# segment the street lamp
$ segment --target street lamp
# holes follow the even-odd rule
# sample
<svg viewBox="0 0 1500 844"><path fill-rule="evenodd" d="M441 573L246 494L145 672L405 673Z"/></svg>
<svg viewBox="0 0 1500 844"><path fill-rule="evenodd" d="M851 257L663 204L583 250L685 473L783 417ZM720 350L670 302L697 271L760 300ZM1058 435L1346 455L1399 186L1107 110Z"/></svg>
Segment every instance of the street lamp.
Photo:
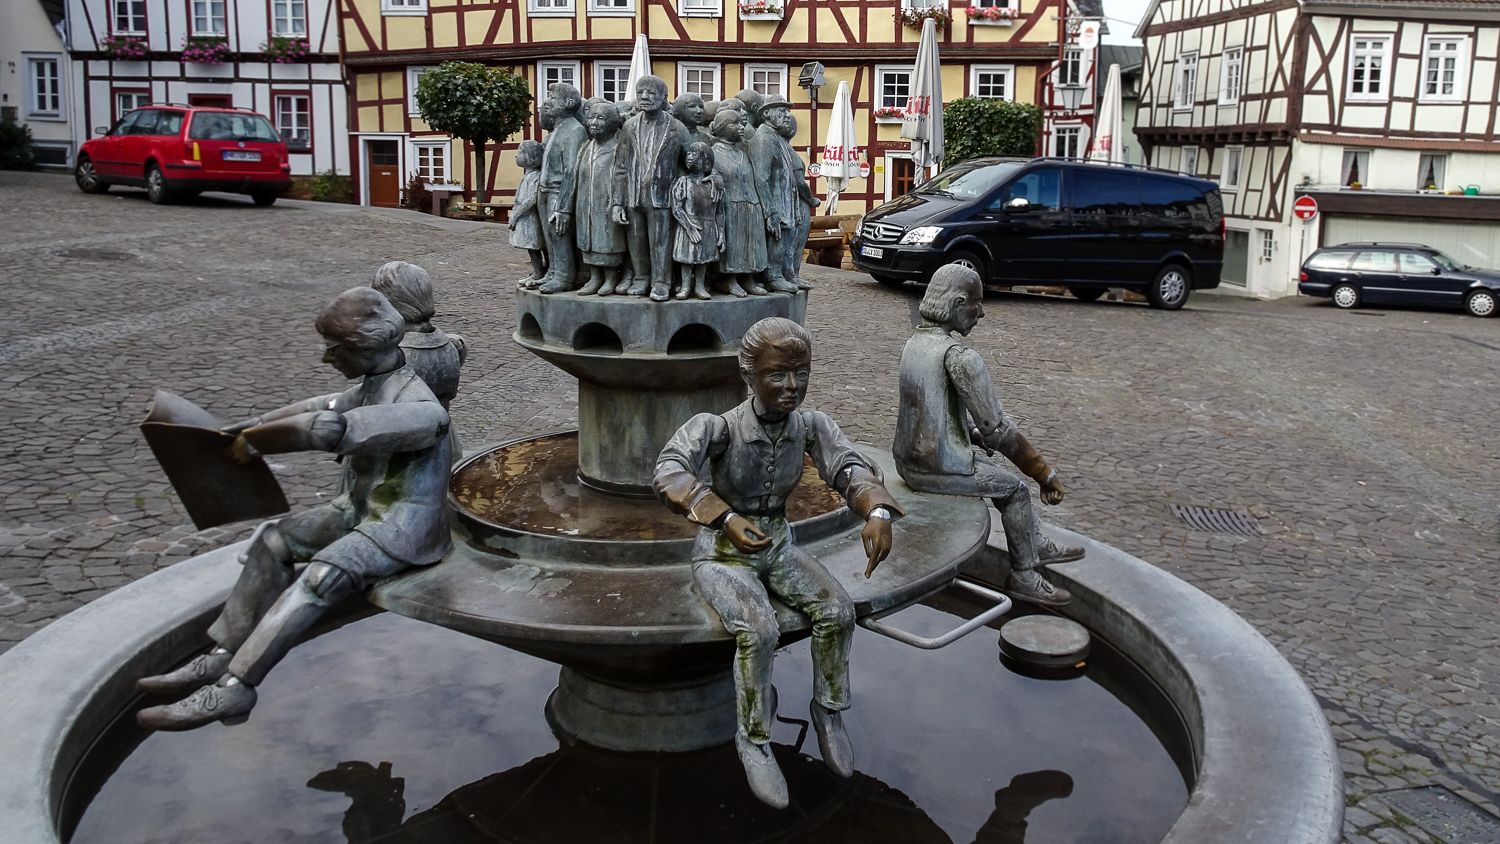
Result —
<svg viewBox="0 0 1500 844"><path fill-rule="evenodd" d="M1065 112L1076 113L1081 105L1085 91L1085 86L1076 84L1068 85L1054 85L1054 101L1058 103Z"/></svg>
<svg viewBox="0 0 1500 844"><path fill-rule="evenodd" d="M803 65L799 74L799 87L803 88L808 90L810 100L815 110L817 106L818 96L818 89L826 84L824 77L825 66L821 62L813 61Z"/></svg>

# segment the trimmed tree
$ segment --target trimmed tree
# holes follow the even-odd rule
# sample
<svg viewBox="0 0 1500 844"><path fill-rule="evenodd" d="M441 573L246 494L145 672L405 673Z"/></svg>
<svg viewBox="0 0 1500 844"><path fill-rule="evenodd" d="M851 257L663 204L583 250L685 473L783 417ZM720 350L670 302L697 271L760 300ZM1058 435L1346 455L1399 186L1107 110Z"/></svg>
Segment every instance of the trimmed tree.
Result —
<svg viewBox="0 0 1500 844"><path fill-rule="evenodd" d="M475 152L476 194L479 203L487 200L487 170L485 164L485 145L491 141L502 143L524 126L532 99L526 81L508 70L470 62L444 62L436 68L422 74L417 85L416 98L422 119L435 130L448 133L473 144Z"/></svg>
<svg viewBox="0 0 1500 844"><path fill-rule="evenodd" d="M1041 109L1036 105L989 98L966 97L952 101L944 106L944 167L950 167L968 158L989 155L1034 156L1041 125Z"/></svg>

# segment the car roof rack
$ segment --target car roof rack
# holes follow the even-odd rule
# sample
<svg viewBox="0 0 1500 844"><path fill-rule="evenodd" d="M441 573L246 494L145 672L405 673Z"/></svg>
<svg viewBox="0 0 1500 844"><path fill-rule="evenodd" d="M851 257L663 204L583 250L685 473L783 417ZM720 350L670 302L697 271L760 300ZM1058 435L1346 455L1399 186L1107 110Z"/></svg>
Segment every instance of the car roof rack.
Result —
<svg viewBox="0 0 1500 844"><path fill-rule="evenodd" d="M1202 181L1214 181L1205 177L1172 169L1125 162L1104 162L1078 157L1046 156L1039 156L1029 159L1034 162L1048 161L1077 164L1104 165L1148 172L1153 172L1196 179Z"/></svg>
<svg viewBox="0 0 1500 844"><path fill-rule="evenodd" d="M1387 247L1419 249L1436 251L1435 247L1433 247L1423 244L1399 242L1347 242L1330 246L1324 248L1361 247Z"/></svg>
<svg viewBox="0 0 1500 844"><path fill-rule="evenodd" d="M196 105L172 102L152 102L138 108L143 108L169 107L191 109L212 109L249 112L259 114L252 109L236 106L212 106Z"/></svg>

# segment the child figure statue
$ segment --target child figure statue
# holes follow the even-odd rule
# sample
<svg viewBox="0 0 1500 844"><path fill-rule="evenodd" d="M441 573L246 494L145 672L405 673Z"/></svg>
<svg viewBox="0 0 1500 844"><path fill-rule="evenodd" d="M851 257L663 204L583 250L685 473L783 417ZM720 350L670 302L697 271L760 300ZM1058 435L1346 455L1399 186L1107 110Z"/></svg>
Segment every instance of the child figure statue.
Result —
<svg viewBox="0 0 1500 844"><path fill-rule="evenodd" d="M693 295L700 299L711 299L706 283L706 276L709 265L717 260L724 237L724 187L721 177L714 172L714 153L706 143L696 142L689 145L685 152L687 173L676 180L672 192L672 213L678 224L674 242L673 259L678 263L680 275L674 295L679 301Z"/></svg>
<svg viewBox="0 0 1500 844"><path fill-rule="evenodd" d="M741 372L752 397L721 416L707 413L694 416L666 443L655 470L654 487L667 506L700 526L692 560L695 586L736 639L737 651L733 671L738 718L735 745L753 792L765 803L780 808L789 805L787 786L769 746L773 708L772 661L781 633L768 594L774 594L811 618L815 694L810 709L823 759L837 775L848 778L854 771L852 750L839 713L850 705L848 659L855 617L853 603L843 587L822 565L793 544L785 512L786 500L801 481L804 456L810 456L821 478L843 497L851 510L867 521L862 535L868 559L867 578L891 549L891 520L905 514L885 488L875 467L855 449L825 413L798 411L807 392L811 360L811 336L793 320L775 317L759 321L744 334L738 359Z"/></svg>
<svg viewBox="0 0 1500 844"><path fill-rule="evenodd" d="M508 225L511 232L510 246L527 250L532 263L532 275L520 281L519 286L529 288L539 286L547 268L538 205L538 195L543 149L541 142L533 140L525 140L520 143L515 160L517 165L523 169L524 174L517 188L515 203Z"/></svg>
<svg viewBox="0 0 1500 844"><path fill-rule="evenodd" d="M741 145L747 127L747 118L738 109L721 106L710 129L716 140L713 148L715 172L722 178L726 196L725 229L726 234L720 254L718 268L728 293L741 298L747 295L765 295L769 292L756 280L768 267L765 222L755 178L748 155Z"/></svg>
<svg viewBox="0 0 1500 844"><path fill-rule="evenodd" d="M627 249L625 230L612 217L615 155L618 141L617 134L624 121L614 103L602 100L589 106L586 112L585 126L590 139L581 152L578 164L575 198L575 234L582 261L589 269L590 280L577 291L578 295L608 295L615 291Z"/></svg>

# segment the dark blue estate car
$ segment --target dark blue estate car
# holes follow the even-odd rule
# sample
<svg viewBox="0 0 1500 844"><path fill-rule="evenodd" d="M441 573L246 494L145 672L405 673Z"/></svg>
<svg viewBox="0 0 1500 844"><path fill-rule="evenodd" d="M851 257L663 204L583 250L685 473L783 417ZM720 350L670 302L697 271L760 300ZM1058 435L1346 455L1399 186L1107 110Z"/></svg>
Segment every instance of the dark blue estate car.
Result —
<svg viewBox="0 0 1500 844"><path fill-rule="evenodd" d="M1500 272L1462 265L1437 249L1418 244L1368 243L1348 243L1316 250L1303 264L1298 289L1303 294L1330 298L1337 307L1348 309L1364 304L1429 306L1452 308L1462 307L1476 317L1494 316L1500 296Z"/></svg>

